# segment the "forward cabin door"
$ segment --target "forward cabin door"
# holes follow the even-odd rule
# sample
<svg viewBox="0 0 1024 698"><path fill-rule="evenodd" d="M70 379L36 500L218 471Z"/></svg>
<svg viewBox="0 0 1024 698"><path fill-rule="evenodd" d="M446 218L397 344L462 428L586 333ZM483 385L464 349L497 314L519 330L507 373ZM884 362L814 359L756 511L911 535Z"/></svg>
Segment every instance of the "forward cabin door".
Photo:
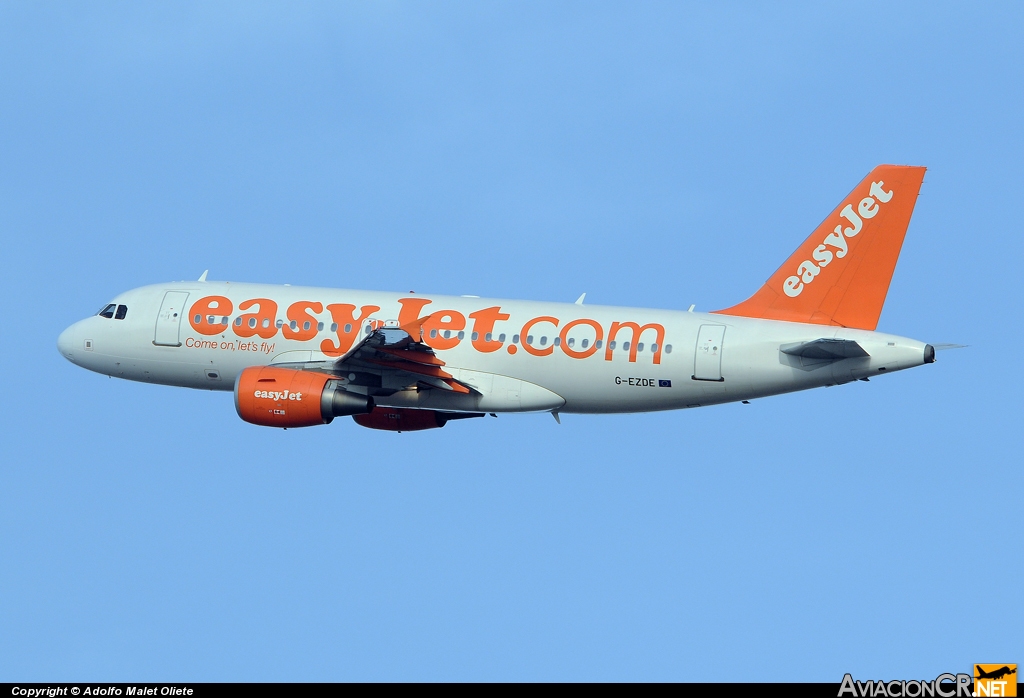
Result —
<svg viewBox="0 0 1024 698"><path fill-rule="evenodd" d="M723 381L721 370L722 349L725 330L725 325L701 325L696 345L693 379L709 381Z"/></svg>
<svg viewBox="0 0 1024 698"><path fill-rule="evenodd" d="M161 346L181 346L179 339L180 322L185 311L185 305L189 292L173 291L167 291L164 297L156 322L153 344Z"/></svg>

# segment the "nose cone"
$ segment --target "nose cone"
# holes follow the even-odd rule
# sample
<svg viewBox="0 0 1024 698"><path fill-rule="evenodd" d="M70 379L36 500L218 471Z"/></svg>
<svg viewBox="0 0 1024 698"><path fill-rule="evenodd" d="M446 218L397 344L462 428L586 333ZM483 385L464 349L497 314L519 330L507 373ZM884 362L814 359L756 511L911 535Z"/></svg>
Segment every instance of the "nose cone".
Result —
<svg viewBox="0 0 1024 698"><path fill-rule="evenodd" d="M57 346L58 350L65 358L74 363L74 351L76 344L75 338L76 332L76 325L72 325L63 331L59 336L57 342Z"/></svg>

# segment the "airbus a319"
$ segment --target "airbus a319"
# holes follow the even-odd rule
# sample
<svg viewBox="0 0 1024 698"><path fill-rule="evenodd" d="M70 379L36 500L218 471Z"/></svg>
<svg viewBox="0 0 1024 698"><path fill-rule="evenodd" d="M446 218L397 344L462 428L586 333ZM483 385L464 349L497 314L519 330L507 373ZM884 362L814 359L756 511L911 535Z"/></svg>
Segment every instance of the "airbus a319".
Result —
<svg viewBox="0 0 1024 698"><path fill-rule="evenodd" d="M173 386L232 391L238 416L251 424L287 428L327 424L337 417L350 416L361 426L397 432L442 427L450 420L513 412L616 413L680 409L758 398L874 377L934 362L935 348L924 342L875 331L926 168L884 165L874 168L755 294L738 305L709 313L585 305L583 296L572 304L206 281L166 283L130 290L113 299L96 314L72 325L58 337L58 351L75 365L109 376Z"/></svg>

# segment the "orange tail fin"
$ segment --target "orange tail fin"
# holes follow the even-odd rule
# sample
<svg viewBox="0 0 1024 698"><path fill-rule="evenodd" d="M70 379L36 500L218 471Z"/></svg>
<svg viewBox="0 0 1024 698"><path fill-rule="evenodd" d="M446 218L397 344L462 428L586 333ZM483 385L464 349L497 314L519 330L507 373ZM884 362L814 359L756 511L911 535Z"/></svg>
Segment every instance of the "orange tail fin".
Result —
<svg viewBox="0 0 1024 698"><path fill-rule="evenodd" d="M923 179L926 167L879 165L867 176L753 296L738 305L716 312L722 314L875 330Z"/></svg>

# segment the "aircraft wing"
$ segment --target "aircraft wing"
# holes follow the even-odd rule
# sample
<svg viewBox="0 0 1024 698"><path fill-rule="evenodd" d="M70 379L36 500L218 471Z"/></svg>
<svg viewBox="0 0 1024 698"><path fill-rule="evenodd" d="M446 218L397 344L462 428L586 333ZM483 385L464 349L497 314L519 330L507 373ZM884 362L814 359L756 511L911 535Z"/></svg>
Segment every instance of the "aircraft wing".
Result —
<svg viewBox="0 0 1024 698"><path fill-rule="evenodd" d="M459 381L443 369L445 362L439 358L431 347L421 341L421 329L419 325L404 327L376 321L371 324L372 331L356 344L341 358L332 360L275 363L277 366L332 373L346 385L365 387L369 395L389 395L405 389L433 389L465 394L478 393L475 389Z"/></svg>

